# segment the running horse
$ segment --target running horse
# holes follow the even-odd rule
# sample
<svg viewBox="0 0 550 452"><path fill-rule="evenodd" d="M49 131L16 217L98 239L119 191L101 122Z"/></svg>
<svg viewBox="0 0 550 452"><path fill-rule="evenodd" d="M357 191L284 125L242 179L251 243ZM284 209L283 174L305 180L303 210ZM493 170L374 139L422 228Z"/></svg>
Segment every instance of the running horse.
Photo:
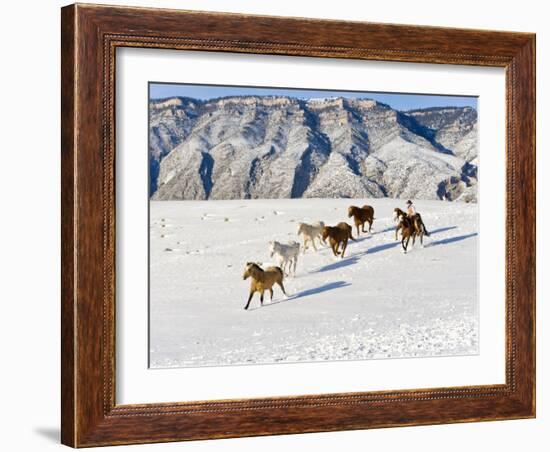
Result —
<svg viewBox="0 0 550 452"><path fill-rule="evenodd" d="M363 207L351 206L348 209L348 218L354 217L354 223L356 227L358 236L360 233L360 225L362 232L367 232L365 229L365 223L369 223L369 227L368 232L371 232L372 225L374 218L374 211L373 207L368 205L364 205Z"/></svg>
<svg viewBox="0 0 550 452"><path fill-rule="evenodd" d="M271 301L273 297L273 285L275 284L279 285L282 290L284 295L286 296L286 292L283 283L284 275L282 269L279 267L267 267L264 271L258 264L251 262L246 263L243 279L244 281L250 277L252 279L250 287L249 297L244 309L247 310L253 297L254 293L259 292L261 305L263 306L264 294L265 290L270 290Z"/></svg>

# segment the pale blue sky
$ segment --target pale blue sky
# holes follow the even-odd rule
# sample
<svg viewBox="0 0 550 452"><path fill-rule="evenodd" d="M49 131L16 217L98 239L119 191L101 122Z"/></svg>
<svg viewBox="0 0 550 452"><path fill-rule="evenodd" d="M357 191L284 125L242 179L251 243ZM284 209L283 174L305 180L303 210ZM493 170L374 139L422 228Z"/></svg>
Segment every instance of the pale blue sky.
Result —
<svg viewBox="0 0 550 452"><path fill-rule="evenodd" d="M477 96L459 96L393 93L319 90L237 86L206 85L190 84L160 83L152 82L149 85L149 98L156 99L177 96L189 97L204 100L220 97L250 95L264 96L281 95L305 99L314 98L329 97L367 98L376 100L389 105L393 108L402 111L420 108L455 106L470 106L477 109Z"/></svg>

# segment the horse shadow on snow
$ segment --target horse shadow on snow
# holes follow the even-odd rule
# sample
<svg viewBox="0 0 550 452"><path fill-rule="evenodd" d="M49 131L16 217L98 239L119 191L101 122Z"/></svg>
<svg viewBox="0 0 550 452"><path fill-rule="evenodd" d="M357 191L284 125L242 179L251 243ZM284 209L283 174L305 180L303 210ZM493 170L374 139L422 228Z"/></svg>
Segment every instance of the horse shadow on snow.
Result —
<svg viewBox="0 0 550 452"><path fill-rule="evenodd" d="M367 252L361 252L349 256L332 263L323 266L316 270L310 273L320 273L334 270L356 264L359 260L359 258Z"/></svg>
<svg viewBox="0 0 550 452"><path fill-rule="evenodd" d="M430 235L431 235L452 230L457 228L457 226L450 226L448 227L444 227L437 229L429 231Z"/></svg>
<svg viewBox="0 0 550 452"><path fill-rule="evenodd" d="M478 233L471 233L469 234L451 237L432 242L429 245L430 247L433 246L443 245L453 243L467 239L478 235Z"/></svg>
<svg viewBox="0 0 550 452"><path fill-rule="evenodd" d="M401 245L400 240L395 242L387 243L371 247L368 250L353 254L338 261L325 265L311 273L320 273L339 269L356 264L363 255L371 254L394 248ZM352 284L345 281L334 281L314 288L303 290L284 299L276 301L266 304L261 307L266 307L299 299L348 286ZM435 246L453 243L477 236L478 232L469 234L451 237L431 242L428 246ZM455 226L450 226L437 229L430 231L431 235L452 230L458 228ZM249 309L251 310L260 309L260 307ZM366 240L366 237L361 239Z"/></svg>
<svg viewBox="0 0 550 452"><path fill-rule="evenodd" d="M324 266L314 271L313 273L325 272L349 266L357 263L360 257L369 254L373 254L397 247L401 247L401 240L390 242L370 247L368 250L359 253L353 254L339 261ZM425 246L434 246L453 243L478 235L476 233L466 235L453 237L434 241ZM443 227L430 231L430 236L458 228L456 226L449 226L447 227ZM395 227L391 227L377 233L392 231L394 231ZM361 237L359 241L365 240L368 237Z"/></svg>
<svg viewBox="0 0 550 452"><path fill-rule="evenodd" d="M333 281L335 282L326 283L320 286L314 288L303 290L295 294L288 296L288 298L282 299L265 304L249 310L250 311L267 307L274 305L288 302L293 301L310 296L315 295L329 291L334 290L351 285L351 283L344 281Z"/></svg>

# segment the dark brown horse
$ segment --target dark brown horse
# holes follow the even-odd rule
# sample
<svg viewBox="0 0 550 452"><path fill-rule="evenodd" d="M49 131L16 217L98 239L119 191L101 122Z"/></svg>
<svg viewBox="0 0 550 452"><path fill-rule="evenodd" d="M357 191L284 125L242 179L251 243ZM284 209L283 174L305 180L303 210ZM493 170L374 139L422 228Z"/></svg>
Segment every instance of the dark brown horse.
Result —
<svg viewBox="0 0 550 452"><path fill-rule="evenodd" d="M362 232L367 232L365 229L365 223L368 222L369 224L369 228L368 232L371 232L372 225L374 218L374 211L373 206L365 205L360 208L356 206L350 206L348 209L348 218L351 218L353 216L355 225L357 229L357 235L361 234L360 233L360 225Z"/></svg>
<svg viewBox="0 0 550 452"><path fill-rule="evenodd" d="M398 238L398 233L401 228L402 230L402 223L400 219L403 217L407 217L408 219L408 215L403 211L399 208L395 208L394 211L394 221L397 221L397 224L395 232L395 239L397 242Z"/></svg>
<svg viewBox="0 0 550 452"><path fill-rule="evenodd" d="M403 211L399 208L394 208L394 220L398 221L399 217L404 216L411 219L419 236L430 236L427 230L419 213L414 214L412 217ZM400 222L398 222L395 232L395 240L398 240L398 232L401 227Z"/></svg>
<svg viewBox="0 0 550 452"><path fill-rule="evenodd" d="M248 262L246 265L243 277L245 281L248 277L252 278L248 300L244 309L247 310L255 292L259 292L261 305L263 306L264 294L265 290L270 290L271 301L273 297L273 285L278 284L281 288L284 294L286 295L285 289L283 283L284 274L280 267L267 267L264 271L257 263Z"/></svg>
<svg viewBox="0 0 550 452"><path fill-rule="evenodd" d="M413 247L417 236L419 236L421 244L423 245L423 241L424 229L422 224L418 222L417 218L411 218L404 212L398 208L394 208L394 217L398 222L396 229L396 240L398 239L397 236L398 231L401 230L402 237L401 242L403 248L403 252L406 254L411 236L413 238Z"/></svg>
<svg viewBox="0 0 550 452"><path fill-rule="evenodd" d="M348 239L355 240L352 235L352 228L348 223L342 222L333 227L329 226L325 226L322 230L321 236L323 243L326 243L326 239L329 238L329 242L334 255L335 256L341 255L342 259L344 256L344 254L347 247ZM341 242L342 244L342 249L341 253L338 251Z"/></svg>

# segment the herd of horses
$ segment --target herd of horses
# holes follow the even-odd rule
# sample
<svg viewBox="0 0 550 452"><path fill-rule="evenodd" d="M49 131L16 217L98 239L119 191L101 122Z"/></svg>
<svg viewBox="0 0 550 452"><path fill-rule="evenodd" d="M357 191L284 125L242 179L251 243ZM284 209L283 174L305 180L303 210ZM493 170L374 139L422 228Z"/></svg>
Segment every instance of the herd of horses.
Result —
<svg viewBox="0 0 550 452"><path fill-rule="evenodd" d="M277 283L286 297L283 281L285 276L295 275L298 258L301 250L305 255L309 242L317 252L316 239L326 245L327 241L335 257L344 257L349 240L355 241L352 232L352 226L345 222L341 222L333 226L326 226L323 221L318 221L312 224L299 223L297 234L303 238L303 247L296 240L285 244L277 241L269 241L270 258L277 257L280 266L272 266L262 269L260 264L252 262L246 263L243 279L251 278L249 296L244 309L248 309L253 296L256 292L260 294L260 302L263 307L264 292L269 290L271 301L273 297L273 286ZM410 215L398 208L394 208L394 219L397 223L395 231L395 240L399 240L398 235L400 231L402 249L406 254L411 238L413 247L417 237L423 246L423 235L429 235L419 213ZM348 207L348 218L352 218L357 232L357 237L362 233L371 233L374 219L374 210L372 206L366 205L362 207L352 206ZM364 228L368 223L368 231Z"/></svg>

